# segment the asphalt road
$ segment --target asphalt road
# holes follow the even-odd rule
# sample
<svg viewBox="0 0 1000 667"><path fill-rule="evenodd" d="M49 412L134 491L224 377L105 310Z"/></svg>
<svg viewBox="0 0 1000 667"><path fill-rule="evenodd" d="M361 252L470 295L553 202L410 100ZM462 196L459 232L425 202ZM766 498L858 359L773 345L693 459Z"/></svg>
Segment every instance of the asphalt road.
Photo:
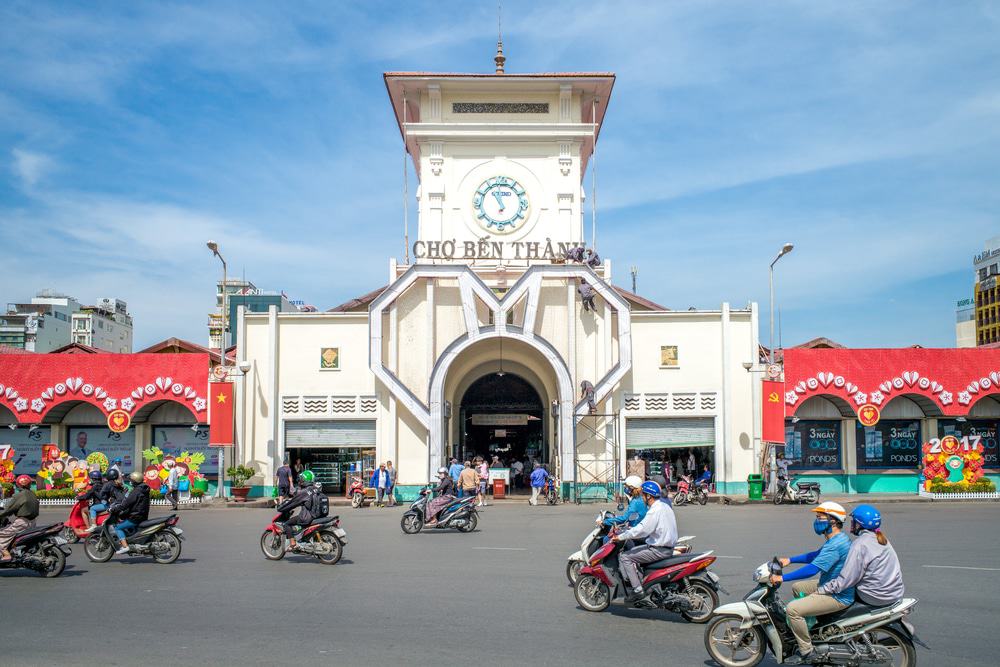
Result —
<svg viewBox="0 0 1000 667"><path fill-rule="evenodd" d="M487 507L473 535L441 531L405 536L399 528L400 509L339 509L350 540L341 563L330 567L300 556L270 563L262 557L257 540L273 513L269 510L192 510L183 512L181 522L187 538L180 561L167 567L142 558L91 564L77 544L64 576L50 581L22 571L0 570L0 665L268 664L291 663L410 665L704 665L703 626L692 625L671 614L625 609L618 603L602 614L580 610L563 574L567 555L576 549L600 506L529 507L521 504ZM911 619L932 651L920 650L920 664L965 667L997 664L991 647L1000 625L995 606L1000 597L1000 504L905 504L884 505L885 528L901 557L909 594L922 600ZM802 552L817 544L807 507L713 506L678 509L681 534L697 534L696 548L713 548L720 557L714 568L731 594L722 601L736 600L749 590L751 570L774 555ZM66 512L46 511L39 520L60 521Z"/></svg>

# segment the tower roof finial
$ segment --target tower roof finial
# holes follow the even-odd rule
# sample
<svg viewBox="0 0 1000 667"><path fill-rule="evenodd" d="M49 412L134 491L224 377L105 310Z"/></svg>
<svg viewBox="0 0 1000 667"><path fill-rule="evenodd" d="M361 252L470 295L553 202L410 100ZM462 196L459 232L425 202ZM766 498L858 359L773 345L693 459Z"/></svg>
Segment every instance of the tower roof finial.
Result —
<svg viewBox="0 0 1000 667"><path fill-rule="evenodd" d="M498 31L497 52L494 58L495 64L495 74L501 75L505 73L504 67L506 59L503 52L501 17L501 0L498 0Z"/></svg>

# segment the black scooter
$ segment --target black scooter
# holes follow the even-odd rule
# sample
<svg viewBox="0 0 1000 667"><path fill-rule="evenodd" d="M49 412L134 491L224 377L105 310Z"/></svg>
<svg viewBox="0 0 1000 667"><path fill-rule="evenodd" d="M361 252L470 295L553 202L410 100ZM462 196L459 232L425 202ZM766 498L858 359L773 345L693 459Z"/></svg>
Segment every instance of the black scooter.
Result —
<svg viewBox="0 0 1000 667"><path fill-rule="evenodd" d="M71 552L67 541L59 535L63 527L62 522L46 526L31 528L16 535L9 548L12 556L10 561L0 562L0 568L7 569L23 568L35 571L45 577L50 578L59 576L65 568L66 558ZM0 521L0 527L6 526L9 521L5 518Z"/></svg>
<svg viewBox="0 0 1000 667"><path fill-rule="evenodd" d="M455 528L462 532L468 533L474 531L478 524L478 514L474 505L476 499L474 495L466 498L455 499L439 512L438 522L432 528ZM427 506L431 497L427 489L422 489L419 497L404 514L401 520L401 527L404 533L409 534L419 533L430 518L427 514Z"/></svg>
<svg viewBox="0 0 1000 667"><path fill-rule="evenodd" d="M170 564L177 560L181 553L181 540L183 540L183 531L175 526L180 520L175 513L167 516L154 518L141 523L126 538L128 545L128 556L151 556L159 564ZM87 539L84 546L85 553L91 561L102 563L112 559L120 544L114 529L119 519L112 515L92 534Z"/></svg>

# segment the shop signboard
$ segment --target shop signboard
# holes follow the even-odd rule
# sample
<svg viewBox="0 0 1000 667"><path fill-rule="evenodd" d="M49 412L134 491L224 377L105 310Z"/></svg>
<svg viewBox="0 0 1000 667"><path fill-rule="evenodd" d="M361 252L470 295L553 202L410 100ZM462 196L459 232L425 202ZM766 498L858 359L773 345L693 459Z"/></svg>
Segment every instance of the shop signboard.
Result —
<svg viewBox="0 0 1000 667"><path fill-rule="evenodd" d="M527 425L530 416L526 414L485 414L481 413L472 415L471 420L471 424L475 426L522 426Z"/></svg>
<svg viewBox="0 0 1000 667"><path fill-rule="evenodd" d="M839 421L825 420L801 420L794 423L786 423L785 434L786 435L784 457L789 463L789 468L803 470L841 470L841 430Z"/></svg>
<svg viewBox="0 0 1000 667"><path fill-rule="evenodd" d="M916 420L883 420L871 427L857 422L856 439L857 465L859 469L864 468L916 468L920 460L921 443L920 422Z"/></svg>
<svg viewBox="0 0 1000 667"><path fill-rule="evenodd" d="M219 459L218 450L208 445L208 426L199 425L196 431L186 426L153 426L153 444L161 449L165 455L171 455L177 458L183 452L204 454L205 459L198 470L202 475L211 476L218 474Z"/></svg>
<svg viewBox="0 0 1000 667"><path fill-rule="evenodd" d="M93 427L70 427L68 433L69 451L70 456L85 460L90 453L97 452L103 453L109 461L119 458L123 461L121 468L124 473L131 472L134 468L135 429L131 428L121 433L116 433L110 430L105 426Z"/></svg>
<svg viewBox="0 0 1000 667"><path fill-rule="evenodd" d="M4 428L0 429L0 446L9 445L14 451L14 475L26 474L32 476L41 468L42 458L42 446L51 442L50 426L40 426L31 431L26 425L15 429Z"/></svg>

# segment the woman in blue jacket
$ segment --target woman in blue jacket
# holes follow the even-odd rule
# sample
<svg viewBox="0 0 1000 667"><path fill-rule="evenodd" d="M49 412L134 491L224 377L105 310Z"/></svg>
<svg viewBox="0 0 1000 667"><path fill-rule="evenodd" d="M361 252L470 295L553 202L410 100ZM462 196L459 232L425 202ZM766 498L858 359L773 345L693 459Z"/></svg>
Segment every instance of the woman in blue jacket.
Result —
<svg viewBox="0 0 1000 667"><path fill-rule="evenodd" d="M636 475L629 475L623 482L623 489L625 494L631 498L628 506L621 515L604 519L604 525L608 526L623 525L627 524L630 528L636 526L645 516L648 510L646 505L642 498L640 491L642 480Z"/></svg>

